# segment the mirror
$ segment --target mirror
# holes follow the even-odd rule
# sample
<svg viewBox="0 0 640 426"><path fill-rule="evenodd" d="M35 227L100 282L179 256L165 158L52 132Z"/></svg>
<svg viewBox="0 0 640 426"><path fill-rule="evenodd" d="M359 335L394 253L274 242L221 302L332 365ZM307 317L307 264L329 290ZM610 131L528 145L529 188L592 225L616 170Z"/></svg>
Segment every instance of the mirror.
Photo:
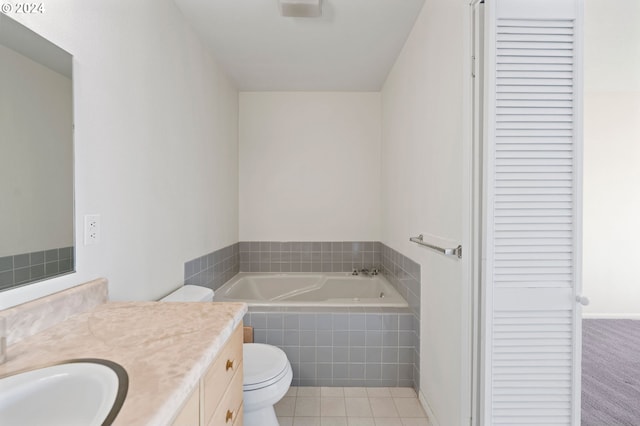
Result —
<svg viewBox="0 0 640 426"><path fill-rule="evenodd" d="M0 291L24 285L74 271L73 124L72 56L66 52L9 17L0 13Z"/></svg>

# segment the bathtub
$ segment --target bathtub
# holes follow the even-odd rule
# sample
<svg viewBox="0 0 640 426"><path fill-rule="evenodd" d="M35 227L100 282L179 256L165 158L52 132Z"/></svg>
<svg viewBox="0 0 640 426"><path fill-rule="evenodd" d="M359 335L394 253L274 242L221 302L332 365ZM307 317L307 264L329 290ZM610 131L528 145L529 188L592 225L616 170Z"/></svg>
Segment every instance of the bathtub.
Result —
<svg viewBox="0 0 640 426"><path fill-rule="evenodd" d="M344 307L384 307L403 308L408 306L406 301L387 280L383 275L368 276L354 276L349 273L239 273L215 292L214 301L244 301L250 306L279 306L283 307L300 306Z"/></svg>

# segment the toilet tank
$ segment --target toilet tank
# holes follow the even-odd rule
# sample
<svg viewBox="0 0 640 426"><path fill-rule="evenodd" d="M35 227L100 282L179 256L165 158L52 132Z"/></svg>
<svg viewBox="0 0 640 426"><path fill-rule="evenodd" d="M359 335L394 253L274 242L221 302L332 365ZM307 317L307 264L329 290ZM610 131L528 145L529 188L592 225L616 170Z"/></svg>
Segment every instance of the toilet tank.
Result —
<svg viewBox="0 0 640 426"><path fill-rule="evenodd" d="M209 302L213 301L214 293L211 289L204 287L192 285L185 285L159 300L162 302Z"/></svg>

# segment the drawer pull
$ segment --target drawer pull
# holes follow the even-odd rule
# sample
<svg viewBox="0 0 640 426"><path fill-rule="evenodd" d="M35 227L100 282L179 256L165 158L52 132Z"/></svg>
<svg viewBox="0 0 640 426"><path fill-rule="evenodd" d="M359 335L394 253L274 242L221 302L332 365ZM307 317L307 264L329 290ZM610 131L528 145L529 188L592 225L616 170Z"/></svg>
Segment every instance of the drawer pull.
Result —
<svg viewBox="0 0 640 426"><path fill-rule="evenodd" d="M225 423L228 423L229 421L233 421L234 417L234 412L230 410L227 410L226 414Z"/></svg>
<svg viewBox="0 0 640 426"><path fill-rule="evenodd" d="M233 369L234 367L234 361L230 360L227 360L226 363L226 370L228 371L229 369Z"/></svg>

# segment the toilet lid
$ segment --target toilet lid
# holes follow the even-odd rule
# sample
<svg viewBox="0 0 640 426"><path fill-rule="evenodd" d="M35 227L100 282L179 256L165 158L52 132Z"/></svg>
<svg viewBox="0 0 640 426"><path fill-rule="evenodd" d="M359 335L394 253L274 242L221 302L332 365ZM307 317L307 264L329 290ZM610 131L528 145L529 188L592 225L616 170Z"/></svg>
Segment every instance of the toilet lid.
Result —
<svg viewBox="0 0 640 426"><path fill-rule="evenodd" d="M245 390L266 386L277 380L286 372L289 362L284 352L275 346L257 343L247 343L243 345L243 369L244 377L243 382Z"/></svg>

